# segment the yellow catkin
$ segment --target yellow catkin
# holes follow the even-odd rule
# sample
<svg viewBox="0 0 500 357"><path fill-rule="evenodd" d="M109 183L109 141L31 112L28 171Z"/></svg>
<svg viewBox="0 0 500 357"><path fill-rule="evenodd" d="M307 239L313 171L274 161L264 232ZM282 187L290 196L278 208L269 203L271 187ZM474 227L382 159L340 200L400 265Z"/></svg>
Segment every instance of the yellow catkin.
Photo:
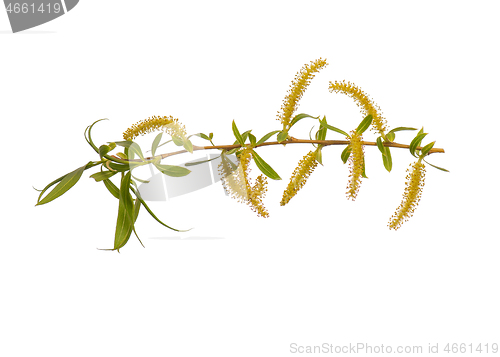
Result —
<svg viewBox="0 0 500 357"><path fill-rule="evenodd" d="M145 120L142 120L134 124L123 133L123 138L126 140L132 140L140 135L144 135L151 132L162 130L169 134L173 136L185 137L186 133L184 126L177 119L170 116L153 116Z"/></svg>
<svg viewBox="0 0 500 357"><path fill-rule="evenodd" d="M412 216L420 200L425 181L425 165L420 162L416 162L411 164L409 169L406 171L410 173L406 177L407 180L402 202L391 218L388 225L390 229L396 230L406 221Z"/></svg>
<svg viewBox="0 0 500 357"><path fill-rule="evenodd" d="M239 163L236 169L234 169L228 159L223 155L221 163L219 166L219 171L224 188L228 194L239 202L248 204L252 210L262 217L268 217L269 215L263 204L263 199L267 191L267 179L261 175L256 179L256 183L252 186L249 177L250 168L249 166L252 158L251 149L244 149L239 156Z"/></svg>
<svg viewBox="0 0 500 357"><path fill-rule="evenodd" d="M289 125L293 115L297 108L298 104L311 80L315 77L315 73L318 72L328 64L324 59L320 58L308 64L304 65L296 75L284 100L280 111L278 111L277 120L280 120L283 125L283 129L289 129Z"/></svg>
<svg viewBox="0 0 500 357"><path fill-rule="evenodd" d="M360 107L362 113L364 117L371 113L373 118L372 123L372 130L377 131L382 135L387 131L387 123L384 117L382 117L382 113L379 106L370 99L368 95L359 88L353 84L349 82L346 85L345 81L339 82L335 81L335 83L330 82L329 87L330 92L340 92L345 94L354 99L358 107Z"/></svg>
<svg viewBox="0 0 500 357"><path fill-rule="evenodd" d="M281 207L282 206L286 205L297 193L305 184L308 178L317 166L316 155L316 151L311 151L302 158L299 162L292 175L289 183L283 194L283 197L280 203Z"/></svg>
<svg viewBox="0 0 500 357"><path fill-rule="evenodd" d="M349 157L349 170L350 168L349 180L346 193L348 199L352 199L354 201L356 198L360 187L363 170L364 157L364 153L362 143L363 139L361 135L354 130L350 134L351 139L350 141L351 153Z"/></svg>

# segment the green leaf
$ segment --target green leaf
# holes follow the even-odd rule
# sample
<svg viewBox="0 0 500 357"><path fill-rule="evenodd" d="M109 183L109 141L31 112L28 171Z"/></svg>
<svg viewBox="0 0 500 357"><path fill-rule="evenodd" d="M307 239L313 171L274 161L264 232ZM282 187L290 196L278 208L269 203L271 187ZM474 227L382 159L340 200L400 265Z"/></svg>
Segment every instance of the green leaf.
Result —
<svg viewBox="0 0 500 357"><path fill-rule="evenodd" d="M117 221L115 232L114 250L118 250L124 246L128 241L131 234L134 223L134 207L130 191L130 185L131 175L130 171L122 177L119 194L119 205Z"/></svg>
<svg viewBox="0 0 500 357"><path fill-rule="evenodd" d="M103 182L105 185L105 186L112 195L118 199L119 199L119 190L115 184L110 180L108 179L103 180Z"/></svg>
<svg viewBox="0 0 500 357"><path fill-rule="evenodd" d="M184 139L183 137L183 146L188 152L193 153L193 146L190 140L188 139Z"/></svg>
<svg viewBox="0 0 500 357"><path fill-rule="evenodd" d="M152 144L151 153L152 151L152 156L155 156L156 151L161 140L163 133L164 132L160 132L155 138Z"/></svg>
<svg viewBox="0 0 500 357"><path fill-rule="evenodd" d="M182 146L184 145L184 141L180 137L176 136L172 136L172 140L176 146Z"/></svg>
<svg viewBox="0 0 500 357"><path fill-rule="evenodd" d="M326 127L328 129L344 135L347 137L349 137L349 135L345 132L341 130L326 123L326 119L319 122L322 127Z"/></svg>
<svg viewBox="0 0 500 357"><path fill-rule="evenodd" d="M322 165L323 165L322 162L322 149L321 151L322 146L320 145L316 151L316 155L315 157L317 162L318 162Z"/></svg>
<svg viewBox="0 0 500 357"><path fill-rule="evenodd" d="M431 166L437 169L447 172L449 172L448 170L434 165L432 164L431 164L424 159L425 160L422 160Z"/></svg>
<svg viewBox="0 0 500 357"><path fill-rule="evenodd" d="M123 147L128 148L133 144L134 144L134 142L130 140L125 140L127 141L116 141L115 144Z"/></svg>
<svg viewBox="0 0 500 357"><path fill-rule="evenodd" d="M164 174L169 176L176 177L180 177L188 175L191 171L188 169L180 166L168 165L157 164L155 163L156 168Z"/></svg>
<svg viewBox="0 0 500 357"><path fill-rule="evenodd" d="M135 156L134 152L132 151L129 152L129 150L127 146L126 148L125 146L124 151L125 156L127 156L129 160L133 160Z"/></svg>
<svg viewBox="0 0 500 357"><path fill-rule="evenodd" d="M144 164L145 163L136 162L132 162L128 164L120 164L109 161L108 162L107 160L106 165L109 169L114 170L120 172L124 172L135 168L139 166L143 166Z"/></svg>
<svg viewBox="0 0 500 357"><path fill-rule="evenodd" d="M368 114L359 125L356 130L358 134L362 135L361 134L368 129L373 119L373 116L370 114Z"/></svg>
<svg viewBox="0 0 500 357"><path fill-rule="evenodd" d="M382 154L383 155L385 156L386 155L385 148L383 145L382 140L381 136L380 138L379 136L376 141L377 145L377 146L379 150Z"/></svg>
<svg viewBox="0 0 500 357"><path fill-rule="evenodd" d="M138 178L133 175L132 174L132 178L133 178L138 181L142 183L148 183L151 181L143 180Z"/></svg>
<svg viewBox="0 0 500 357"><path fill-rule="evenodd" d="M284 141L288 138L288 131L284 130L280 132L277 137L277 141L280 143Z"/></svg>
<svg viewBox="0 0 500 357"><path fill-rule="evenodd" d="M382 158L383 158L383 162L384 166L389 173L392 169L392 158L389 147L385 147L385 153Z"/></svg>
<svg viewBox="0 0 500 357"><path fill-rule="evenodd" d="M411 154L416 157L415 152L416 149L420 144L423 139L427 134L428 133L419 133L412 141L410 144L410 148L409 149Z"/></svg>
<svg viewBox="0 0 500 357"><path fill-rule="evenodd" d="M270 178L274 180L281 180L281 177L275 172L273 168L266 163L254 150L252 150L252 154L255 162L260 171Z"/></svg>
<svg viewBox="0 0 500 357"><path fill-rule="evenodd" d="M158 144L158 148L163 146L169 143L170 142L174 141L173 140L169 140L165 142L159 145Z"/></svg>
<svg viewBox="0 0 500 357"><path fill-rule="evenodd" d="M261 144L265 142L270 138L277 133L282 132L279 130L275 130L263 136L257 143L257 145Z"/></svg>
<svg viewBox="0 0 500 357"><path fill-rule="evenodd" d="M309 118L317 119L320 117L314 117L310 115L302 113L295 116L290 123L289 128L290 128L294 125L300 120L304 118L310 117Z"/></svg>
<svg viewBox="0 0 500 357"><path fill-rule="evenodd" d="M424 146L421 151L421 155L419 156L423 157L427 155L428 153L433 147L435 143L435 141Z"/></svg>
<svg viewBox="0 0 500 357"><path fill-rule="evenodd" d="M37 202L36 206L45 204L54 200L62 195L66 192L78 182L81 177L83 173L86 169L96 165L88 166L94 162L90 161L88 164L81 167L63 176L59 183L57 184L51 192L40 201L40 196L46 191L43 190L39 197L38 204Z"/></svg>
<svg viewBox="0 0 500 357"><path fill-rule="evenodd" d="M320 129L317 131L316 136L317 140L325 140L326 138L327 128L325 127L320 126Z"/></svg>
<svg viewBox="0 0 500 357"><path fill-rule="evenodd" d="M350 145L347 145L346 147L341 154L341 158L344 164L346 163L350 155L352 150Z"/></svg>
<svg viewBox="0 0 500 357"><path fill-rule="evenodd" d="M388 141L393 142L394 142L395 138L395 133L393 132L388 132L390 133L386 134L386 137Z"/></svg>
<svg viewBox="0 0 500 357"><path fill-rule="evenodd" d="M111 152L111 147L107 145L101 145L99 148L99 153L101 160L105 154L106 155L110 150Z"/></svg>
<svg viewBox="0 0 500 357"><path fill-rule="evenodd" d="M95 144L93 142L91 136L91 131L94 125L98 122L104 120L108 120L107 118L103 118L96 121L92 124L86 128L84 135L86 140L93 149L98 153L99 153L99 151ZM87 137L88 135L88 139Z"/></svg>
<svg viewBox="0 0 500 357"><path fill-rule="evenodd" d="M141 203L137 197L134 204L134 225L132 226L132 230L136 236L143 248L145 248L135 229L135 223L139 214Z"/></svg>
<svg viewBox="0 0 500 357"><path fill-rule="evenodd" d="M188 166L192 166L197 165L211 161L219 158L220 156L220 155L216 157L211 159L194 162L186 163L183 165Z"/></svg>
<svg viewBox="0 0 500 357"><path fill-rule="evenodd" d="M145 159L143 155L142 151L140 147L137 143L133 142L128 149L129 149L129 152L132 152L137 154L141 159L141 160L145 161Z"/></svg>
<svg viewBox="0 0 500 357"><path fill-rule="evenodd" d="M237 151L241 149L240 147L236 147L238 148L234 148L226 152L227 155L229 155L233 154Z"/></svg>
<svg viewBox="0 0 500 357"><path fill-rule="evenodd" d="M243 141L244 142L246 142L247 139L249 134L250 134L251 130L249 130L241 134Z"/></svg>
<svg viewBox="0 0 500 357"><path fill-rule="evenodd" d="M190 230L179 230L169 226L164 223L156 217L152 211L145 202L140 195L139 191L132 188L131 187L132 192L136 195L137 198L145 208L152 217L158 222L164 226L172 230L179 232L185 232Z"/></svg>
<svg viewBox="0 0 500 357"><path fill-rule="evenodd" d="M116 174L118 172L108 171L102 171L100 172L95 173L91 175L90 174L90 178L94 178L96 182L102 181L103 180L108 179Z"/></svg>
<svg viewBox="0 0 500 357"><path fill-rule="evenodd" d="M209 139L212 140L214 135L212 134L214 133L209 133Z"/></svg>
<svg viewBox="0 0 500 357"><path fill-rule="evenodd" d="M211 141L211 138L205 134L203 133L197 133L192 135L197 136L204 139L208 141ZM213 134L212 135L213 137Z"/></svg>
<svg viewBox="0 0 500 357"><path fill-rule="evenodd" d="M239 144L243 146L245 145L245 143L238 129L234 120L233 119L232 126L233 134L234 134Z"/></svg>
<svg viewBox="0 0 500 357"><path fill-rule="evenodd" d="M389 131L388 134L390 133L394 133L398 131L414 130L418 130L416 128L406 127L398 127L396 128L395 128ZM387 138L387 133L386 136Z"/></svg>
<svg viewBox="0 0 500 357"><path fill-rule="evenodd" d="M365 159L363 156L363 166L362 177L365 178L369 178L366 176L365 169Z"/></svg>
<svg viewBox="0 0 500 357"><path fill-rule="evenodd" d="M249 133L248 135L251 145L254 146L256 145L256 138L253 134Z"/></svg>

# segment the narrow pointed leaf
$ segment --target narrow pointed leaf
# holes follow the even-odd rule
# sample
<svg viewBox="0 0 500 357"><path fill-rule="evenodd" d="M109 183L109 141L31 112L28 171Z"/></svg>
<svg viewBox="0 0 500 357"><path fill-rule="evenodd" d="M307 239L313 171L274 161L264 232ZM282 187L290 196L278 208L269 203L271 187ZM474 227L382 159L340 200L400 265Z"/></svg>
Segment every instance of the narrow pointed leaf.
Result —
<svg viewBox="0 0 500 357"><path fill-rule="evenodd" d="M108 179L104 179L103 182L105 186L112 195L118 199L119 199L119 190L117 186L110 180Z"/></svg>
<svg viewBox="0 0 500 357"><path fill-rule="evenodd" d="M108 179L116 174L118 172L108 171L102 171L100 172L95 173L91 175L90 174L90 178L94 178L96 182L102 181L103 180Z"/></svg>
<svg viewBox="0 0 500 357"><path fill-rule="evenodd" d="M46 195L43 199L35 205L41 205L45 204L54 200L62 195L75 185L79 180L84 172L92 162L92 161L87 164L71 172L64 176L60 182L56 185L53 190Z"/></svg>
<svg viewBox="0 0 500 357"><path fill-rule="evenodd" d="M344 164L346 163L350 155L352 150L350 145L347 145L346 147L341 154L341 158Z"/></svg>
<svg viewBox="0 0 500 357"><path fill-rule="evenodd" d="M414 130L418 130L416 128L406 127L398 127L396 128L395 128L389 131L388 134L390 133L394 133L398 131Z"/></svg>
<svg viewBox="0 0 500 357"><path fill-rule="evenodd" d="M134 206L130 192L131 173L129 172L122 177L119 195L119 206L115 236L114 249L118 250L125 245L130 237L134 223Z"/></svg>
<svg viewBox="0 0 500 357"><path fill-rule="evenodd" d="M133 143L134 145L134 142L130 140L125 140L127 141L115 141L115 144L121 146L125 148L129 148Z"/></svg>
<svg viewBox="0 0 500 357"><path fill-rule="evenodd" d="M143 166L144 164L145 163L133 162L132 162L128 164L120 164L108 161L106 163L106 168L107 166L109 170L110 169L120 172L124 172L135 168L139 166Z"/></svg>
<svg viewBox="0 0 500 357"><path fill-rule="evenodd" d="M99 151L97 147L93 142L91 136L91 131L94 125L98 122L104 120L108 120L107 118L103 118L96 121L88 127L87 128L85 132L86 136L85 137L87 141L96 152L99 153Z"/></svg>
<svg viewBox="0 0 500 357"><path fill-rule="evenodd" d="M106 155L110 150L111 152L111 150L110 146L106 145L101 145L99 148L99 153L101 160L105 154Z"/></svg>
<svg viewBox="0 0 500 357"><path fill-rule="evenodd" d="M428 144L423 147L421 152L421 156L426 156L428 153L433 147L435 143L435 142L435 141Z"/></svg>
<svg viewBox="0 0 500 357"><path fill-rule="evenodd" d="M361 134L368 129L373 119L373 116L370 114L368 114L359 125L356 130L358 134Z"/></svg>
<svg viewBox="0 0 500 357"><path fill-rule="evenodd" d="M129 149L129 152L133 152L137 154L141 159L141 160L145 161L145 160L144 156L140 147L137 143L133 142L128 149Z"/></svg>
<svg viewBox="0 0 500 357"><path fill-rule="evenodd" d="M325 127L320 126L320 128L317 132L316 135L316 139L319 140L325 140L326 138L327 128Z"/></svg>
<svg viewBox="0 0 500 357"><path fill-rule="evenodd" d="M347 137L349 137L349 135L345 132L342 130L332 126L326 123L326 120L320 121L320 123L321 127L326 127L328 129L344 135Z"/></svg>
<svg viewBox="0 0 500 357"><path fill-rule="evenodd" d="M155 164L155 167L164 174L169 176L176 177L180 177L188 175L188 174L192 171L188 169L180 166L169 165Z"/></svg>
<svg viewBox="0 0 500 357"><path fill-rule="evenodd" d="M152 156L155 156L156 151L161 140L163 133L164 132L160 132L155 138L152 144L151 153L152 151Z"/></svg>
<svg viewBox="0 0 500 357"><path fill-rule="evenodd" d="M277 141L281 143L281 142L286 140L288 136L288 131L284 130L280 132L277 137Z"/></svg>
<svg viewBox="0 0 500 357"><path fill-rule="evenodd" d="M244 146L244 141L238 129L234 120L233 119L232 126L233 134L234 134L236 139L240 145Z"/></svg>
<svg viewBox="0 0 500 357"><path fill-rule="evenodd" d="M257 143L257 145L261 144L265 142L274 135L282 131L278 130L275 130L263 136Z"/></svg>
<svg viewBox="0 0 500 357"><path fill-rule="evenodd" d="M365 169L365 158L363 155L363 166L362 177L365 178L369 178L366 176Z"/></svg>
<svg viewBox="0 0 500 357"><path fill-rule="evenodd" d="M197 133L199 134L193 134L200 137L206 140L210 141L210 137L205 134L201 133Z"/></svg>
<svg viewBox="0 0 500 357"><path fill-rule="evenodd" d="M251 151L255 162L257 166L261 171L263 173L270 178L274 180L281 180L281 177L275 172L273 168L266 163L255 151Z"/></svg>
<svg viewBox="0 0 500 357"><path fill-rule="evenodd" d="M385 155L383 155L383 160L384 166L388 172L391 172L392 168L392 158L389 147L385 147Z"/></svg>
<svg viewBox="0 0 500 357"><path fill-rule="evenodd" d="M391 132L387 134L386 133L386 137L388 141L393 142L394 142L396 136L394 132Z"/></svg>
<svg viewBox="0 0 500 357"><path fill-rule="evenodd" d="M183 146L184 144L183 140L181 140L183 139L177 136L172 136L172 140L176 146Z"/></svg>
<svg viewBox="0 0 500 357"><path fill-rule="evenodd" d="M220 155L216 157L211 159L205 160L194 162L185 163L184 165L187 166L192 166L197 165L211 161L219 158L220 156Z"/></svg>
<svg viewBox="0 0 500 357"><path fill-rule="evenodd" d="M310 118L317 119L320 117L314 117L310 115L302 113L295 116L290 123L290 128L294 125L300 120L304 118Z"/></svg>
<svg viewBox="0 0 500 357"><path fill-rule="evenodd" d="M192 142L188 139L183 139L183 146L188 152L193 153L193 147Z"/></svg>
<svg viewBox="0 0 500 357"><path fill-rule="evenodd" d="M256 145L256 138L253 134L249 133L248 135L251 145L254 146Z"/></svg>
<svg viewBox="0 0 500 357"><path fill-rule="evenodd" d="M416 157L415 155L415 151L416 149L420 144L423 139L427 134L428 133L420 133L414 138L410 144L410 148L409 149L411 154Z"/></svg>
<svg viewBox="0 0 500 357"><path fill-rule="evenodd" d="M158 222L164 226L172 230L179 232L185 232L190 230L182 230L176 229L167 225L157 218L156 216L148 206L145 201L144 201L140 195L139 191L132 188L131 189L144 207L153 218Z"/></svg>
<svg viewBox="0 0 500 357"><path fill-rule="evenodd" d="M382 154L383 155L385 156L386 155L385 148L383 145L382 140L381 136L380 138L379 136L376 141L377 145L377 146L379 150Z"/></svg>
<svg viewBox="0 0 500 357"><path fill-rule="evenodd" d="M316 151L316 161L322 165L323 165L322 160L322 155L321 144L320 146Z"/></svg>
<svg viewBox="0 0 500 357"><path fill-rule="evenodd" d="M431 166L437 169L447 172L449 172L449 170L436 166L432 164L431 164L424 159L423 161L424 161Z"/></svg>

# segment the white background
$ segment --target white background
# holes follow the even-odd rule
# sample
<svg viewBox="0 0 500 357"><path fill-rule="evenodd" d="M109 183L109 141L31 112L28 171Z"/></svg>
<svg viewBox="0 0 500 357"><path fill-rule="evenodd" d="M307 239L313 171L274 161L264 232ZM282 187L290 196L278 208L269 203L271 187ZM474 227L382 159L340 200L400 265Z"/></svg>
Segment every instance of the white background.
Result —
<svg viewBox="0 0 500 357"><path fill-rule="evenodd" d="M0 252L0 356L290 356L290 343L301 345L367 343L373 346L439 345L440 351L448 343L500 343L498 199L497 139L499 126L498 1L351 1L185 1L84 1L55 21L12 35L6 12L0 10L0 117L2 121L2 228ZM87 177L98 169L87 170L74 188L51 204L35 207L38 188L98 157L83 139L84 128L99 118L110 118L93 127L96 145L121 138L121 133L132 124L153 115L173 115L185 125L189 133L214 132L215 144L232 143L231 121L235 119L241 131L252 129L257 137L281 127L275 116L297 70L321 56L330 64L316 76L303 98L298 112L327 116L328 122L349 132L363 119L351 98L328 92L328 81L347 80L361 87L381 108L390 128L401 126L425 127L426 139L447 152L430 156L428 161L449 170L449 174L427 166L426 186L416 214L395 233L386 224L401 200L407 167L415 160L406 150L392 150L394 165L391 174L385 171L377 148L365 147L368 180L364 180L355 203L344 197L349 167L340 161L341 146L324 149L324 167L318 167L303 190L284 208L278 204L296 163L311 149L305 145L261 148L259 153L284 179L271 182L265 203L271 217L262 220L247 207L225 196L219 184L166 202L150 204L160 218L176 228L195 228L183 235L160 226L143 210L136 226L145 250L134 236L119 254L95 248L112 248L118 203L101 184ZM292 136L306 138L314 122L306 118L293 128ZM415 132L400 132L395 141L409 144ZM372 131L365 133L365 140L376 139ZM340 135L330 132L327 138L342 139ZM139 142L151 143L154 133Z"/></svg>

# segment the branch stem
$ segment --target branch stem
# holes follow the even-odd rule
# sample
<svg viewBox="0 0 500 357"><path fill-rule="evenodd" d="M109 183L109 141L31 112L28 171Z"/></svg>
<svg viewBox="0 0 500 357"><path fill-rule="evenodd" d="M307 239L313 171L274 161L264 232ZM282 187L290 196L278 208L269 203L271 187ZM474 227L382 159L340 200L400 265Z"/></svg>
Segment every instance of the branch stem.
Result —
<svg viewBox="0 0 500 357"><path fill-rule="evenodd" d="M346 145L350 144L350 140L313 140L297 139L293 137L288 137L290 138L280 143L276 141L272 142L267 142L254 146L257 147L276 145L296 144L301 143L316 144L320 144L324 146L339 145ZM241 147L241 145L238 144L234 145L226 145L204 146L197 146L193 145L193 151L217 149L229 150ZM409 149L409 145L390 142L383 142L383 145L387 147L391 147ZM180 150L178 151L155 156L163 158L188 152L187 150ZM429 151L428 156L432 153L445 153L444 149L440 148L433 148ZM376 142L363 141L361 145L368 146L377 146ZM133 162L143 162L139 159L127 160ZM153 160L155 157L147 157L146 160ZM423 147L417 147L416 150L421 150Z"/></svg>

